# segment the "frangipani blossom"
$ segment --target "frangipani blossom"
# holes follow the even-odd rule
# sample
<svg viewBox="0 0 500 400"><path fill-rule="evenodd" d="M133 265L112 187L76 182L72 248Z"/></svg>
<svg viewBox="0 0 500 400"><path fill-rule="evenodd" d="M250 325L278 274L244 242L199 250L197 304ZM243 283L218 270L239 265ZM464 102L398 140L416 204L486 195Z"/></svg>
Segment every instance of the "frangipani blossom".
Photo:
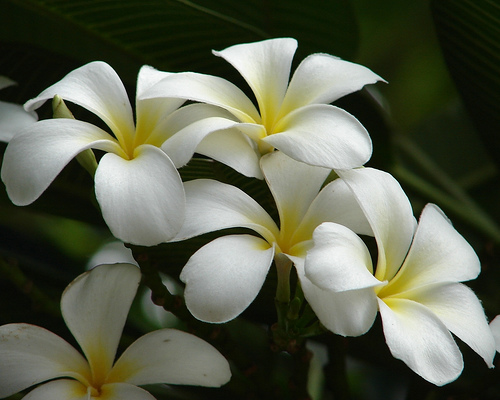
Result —
<svg viewBox="0 0 500 400"><path fill-rule="evenodd" d="M315 227L326 220L344 223L361 233L370 234L371 230L351 193L343 181L338 179L321 188L330 171L326 168L311 166L294 160L278 151L261 157L261 167L275 201L279 215L280 228L269 214L252 198L236 187L211 180L193 180L185 183L187 207L185 223L175 240L181 240L212 231L235 227L249 228L257 233L260 237L246 234L222 236L205 245L190 258L181 273L180 279L186 283L185 292L186 305L195 317L204 321L220 323L236 318L254 300L263 284L274 258L278 271L278 280L283 279L287 286L292 261L298 269L302 269L303 261ZM285 292L283 301L289 301Z"/></svg>
<svg viewBox="0 0 500 400"><path fill-rule="evenodd" d="M333 223L323 223L314 231L314 243L305 260L305 273L311 284L324 290L305 293L307 299L324 325L336 334L355 336L365 333L372 325L378 310L381 316L386 342L393 356L403 361L414 371L425 379L437 385L442 385L457 379L463 368L462 355L451 333L469 345L491 368L495 350L495 344L480 302L473 292L461 282L476 278L480 271L480 263L473 249L455 229L439 208L431 204L425 206L417 227L408 199L395 179L386 172L368 169L338 172L352 191L371 226L378 246L378 261L374 270L369 252L363 241L353 232L343 226Z"/></svg>
<svg viewBox="0 0 500 400"><path fill-rule="evenodd" d="M79 276L67 287L62 296L61 307L64 320L83 351L85 357L62 338L44 328L27 324L9 324L0 327L0 398L4 398L45 381L23 398L29 400L63 399L154 400L153 396L137 386L162 383L218 387L229 381L231 375L227 360L211 345L188 333L170 329L157 330L144 335L129 346L115 362L115 357L126 318L141 278L139 268L129 264L100 265Z"/></svg>
<svg viewBox="0 0 500 400"><path fill-rule="evenodd" d="M82 152L92 148L106 152L100 160L95 173L95 193L104 218L114 236L126 242L142 245L154 245L172 238L181 226L184 215L184 193L181 179L177 169L189 161L196 147L189 138L234 124L224 110L203 104L197 104L178 109L184 101L177 99L163 99L144 100L141 96L147 89L169 74L146 66L142 67L138 74L136 105L136 125L126 91L116 72L105 62L91 62L71 72L61 80L24 105L27 110L34 110L56 95L81 106L94 113L104 121L114 136L93 124L73 119L59 118L40 121L32 125L16 136L9 144L5 152L1 176L11 200L15 205L26 205L36 200L47 188L69 161Z"/></svg>
<svg viewBox="0 0 500 400"><path fill-rule="evenodd" d="M500 315L497 315L490 323L490 328L492 332L495 339L496 347L496 351L500 353Z"/></svg>
<svg viewBox="0 0 500 400"><path fill-rule="evenodd" d="M5 142L9 142L17 132L34 123L38 120L37 114L34 112L28 112L20 105L8 102L0 101L0 141ZM17 84L9 78L0 75L0 89L1 89Z"/></svg>
<svg viewBox="0 0 500 400"><path fill-rule="evenodd" d="M297 160L313 165L331 168L347 169L363 165L370 158L372 149L370 137L364 127L351 115L345 111L329 104L345 95L360 90L363 86L383 80L379 76L363 66L342 60L327 54L312 54L303 60L290 78L292 60L297 47L297 40L290 38L282 38L237 45L213 53L228 62L239 72L249 85L257 101L258 107L237 86L222 78L196 73L171 74L149 90L144 97L155 98L165 96L183 98L215 105L226 109L240 121L237 127L218 139L209 136L210 145L201 143L200 152L222 161L246 175L256 176L254 166L241 160L254 158L256 150L258 155L266 154L276 148ZM224 137L245 134L252 142L240 140L236 145L225 143Z"/></svg>

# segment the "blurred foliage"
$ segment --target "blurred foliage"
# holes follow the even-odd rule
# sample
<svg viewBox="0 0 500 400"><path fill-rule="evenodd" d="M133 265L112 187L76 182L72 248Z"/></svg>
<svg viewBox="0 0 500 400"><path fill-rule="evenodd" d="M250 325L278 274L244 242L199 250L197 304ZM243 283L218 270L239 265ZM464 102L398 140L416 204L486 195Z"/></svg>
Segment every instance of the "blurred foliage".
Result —
<svg viewBox="0 0 500 400"><path fill-rule="evenodd" d="M478 252L484 269L480 277L470 284L482 300L490 319L500 312L500 228L500 178L498 172L500 133L499 91L500 79L500 4L490 0L443 0L407 2L356 0L251 0L236 2L229 0L190 1L186 0L0 0L0 73L17 81L19 85L0 91L0 99L22 103L82 64L97 59L110 63L121 76L134 99L136 73L144 63L166 71L190 70L221 75L245 88L240 76L226 63L210 53L230 45L272 37L289 36L299 39L296 62L312 52L326 52L367 66L389 81L340 99L337 104L354 114L367 128L374 141L374 153L370 165L393 173L410 197L417 215L426 202L436 202ZM21 208L11 205L2 186L0 193L0 323L27 322L41 325L72 341L57 311L62 289L83 270L92 253L111 238L95 204L92 179L73 161L35 204ZM314 375L316 399L500 399L499 371L489 371L476 354L461 344L466 366L460 379L440 389L426 383L388 353L379 322L363 337L344 339L326 333L316 338L330 358L329 364ZM262 293L240 319L219 327L189 321L189 328L224 350L234 362L234 380L221 391L191 388L150 388L158 398L299 398L306 383L296 380L304 367L304 355L269 352L269 334L261 323L272 324L276 319L273 299L275 276L272 269ZM153 268L176 277L190 254L220 232L180 243L133 249L136 257ZM266 187L216 163L197 158L180 172L185 180L208 176L240 186L271 211L272 201ZM48 106L40 109L40 118L51 117ZM246 344L239 349L224 347L226 342ZM141 323L131 326L127 334L136 335ZM80 110L75 110L75 116L89 118ZM158 291L163 290L156 280L151 285ZM132 321L140 320L138 307Z"/></svg>

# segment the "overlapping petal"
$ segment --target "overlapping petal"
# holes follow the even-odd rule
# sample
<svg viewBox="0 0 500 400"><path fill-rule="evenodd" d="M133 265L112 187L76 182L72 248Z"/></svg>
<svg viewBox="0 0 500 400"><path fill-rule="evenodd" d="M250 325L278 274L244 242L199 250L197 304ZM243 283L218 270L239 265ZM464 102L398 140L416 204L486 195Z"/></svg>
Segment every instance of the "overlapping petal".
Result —
<svg viewBox="0 0 500 400"><path fill-rule="evenodd" d="M173 329L163 329L148 333L137 340L125 350L114 366L108 378L108 382L124 382L136 385L142 385L160 383L191 385L199 385L215 387L221 386L229 381L231 374L227 361L213 346L193 335Z"/></svg>
<svg viewBox="0 0 500 400"><path fill-rule="evenodd" d="M89 379L90 373L87 363L80 353L60 337L49 331L37 326L26 324L8 324L0 327L0 385L0 398L4 398L23 390L33 385L53 378L70 376L84 380Z"/></svg>
<svg viewBox="0 0 500 400"><path fill-rule="evenodd" d="M23 400L40 400L53 399L76 400L89 400L87 389L84 385L77 381L65 379L60 379L46 383L36 388L23 397Z"/></svg>
<svg viewBox="0 0 500 400"><path fill-rule="evenodd" d="M248 235L231 235L216 239L203 247L192 256L181 272L180 279L186 284L185 297L187 307L197 319L208 322L221 323L233 319L246 309L258 294L264 282L274 256L274 248L261 238Z"/></svg>
<svg viewBox="0 0 500 400"><path fill-rule="evenodd" d="M38 118L36 112L26 112L22 106L17 104L0 101L0 141L9 142L14 136L25 128L36 122Z"/></svg>
<svg viewBox="0 0 500 400"><path fill-rule="evenodd" d="M126 242L144 245L155 245L168 240L175 236L183 223L185 206L184 190L178 171L165 153L157 147L144 145L136 149L136 157L131 160L126 160L111 153L105 154L101 159L95 175L95 187L96 197L101 207L103 216L114 236Z"/></svg>
<svg viewBox="0 0 500 400"><path fill-rule="evenodd" d="M101 266L79 276L67 287L62 296L61 303L61 309L65 322L82 349L90 365L95 380L94 384L101 384L111 369L129 310L136 293L141 277L140 271L136 266L129 264L114 264Z"/></svg>
<svg viewBox="0 0 500 400"><path fill-rule="evenodd" d="M82 151L91 147L118 153L122 152L118 144L111 136L101 129L93 125L80 121L68 119L52 119L38 122L13 138L5 151L1 174L2 179L6 186L9 197L15 205L27 205L37 199L46 189L68 162Z"/></svg>

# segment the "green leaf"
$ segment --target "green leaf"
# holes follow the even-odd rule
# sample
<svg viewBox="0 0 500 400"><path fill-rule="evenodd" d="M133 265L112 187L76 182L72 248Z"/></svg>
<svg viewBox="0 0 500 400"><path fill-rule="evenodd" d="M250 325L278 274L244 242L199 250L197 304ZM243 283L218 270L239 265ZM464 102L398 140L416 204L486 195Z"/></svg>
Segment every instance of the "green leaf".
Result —
<svg viewBox="0 0 500 400"><path fill-rule="evenodd" d="M434 0L431 5L437 33L450 73L454 80L466 107L478 131L498 165L500 164L500 97L500 5L497 1L485 0Z"/></svg>

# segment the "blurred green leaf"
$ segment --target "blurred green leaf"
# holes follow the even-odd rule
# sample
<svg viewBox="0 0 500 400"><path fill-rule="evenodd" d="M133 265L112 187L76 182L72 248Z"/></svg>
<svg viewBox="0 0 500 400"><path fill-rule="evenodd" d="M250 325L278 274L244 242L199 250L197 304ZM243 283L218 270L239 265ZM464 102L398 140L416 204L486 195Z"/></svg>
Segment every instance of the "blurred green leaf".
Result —
<svg viewBox="0 0 500 400"><path fill-rule="evenodd" d="M454 80L466 107L478 131L498 165L500 164L500 2L488 0L433 0L432 9L436 30L450 73Z"/></svg>

